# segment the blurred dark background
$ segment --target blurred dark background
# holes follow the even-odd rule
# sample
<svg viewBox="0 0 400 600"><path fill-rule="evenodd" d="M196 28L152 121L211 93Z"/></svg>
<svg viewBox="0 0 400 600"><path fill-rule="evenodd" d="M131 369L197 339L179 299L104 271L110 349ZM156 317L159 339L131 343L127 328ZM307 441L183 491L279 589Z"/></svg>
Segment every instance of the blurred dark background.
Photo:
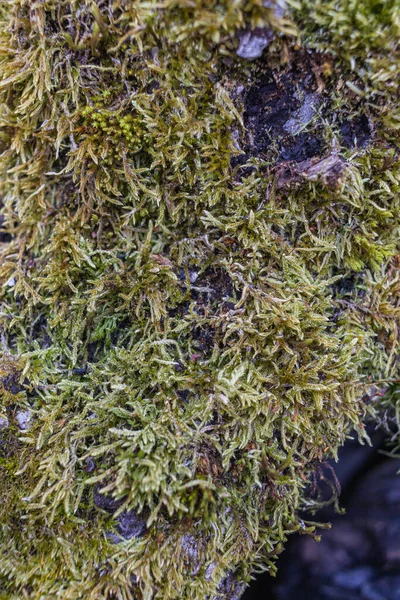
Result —
<svg viewBox="0 0 400 600"><path fill-rule="evenodd" d="M330 530L321 530L322 539L319 543L309 536L294 535L288 542L284 551L278 561L278 575L274 578L266 574L260 576L250 585L242 600L400 600L400 477L397 473L400 469L400 461L384 454L386 436L380 431L369 431L373 446L360 446L356 439L348 441L340 451L339 462L332 465L341 486L340 506L346 510L344 515L337 514L333 507L326 507L313 516L305 515L307 519L324 523L333 523Z"/></svg>

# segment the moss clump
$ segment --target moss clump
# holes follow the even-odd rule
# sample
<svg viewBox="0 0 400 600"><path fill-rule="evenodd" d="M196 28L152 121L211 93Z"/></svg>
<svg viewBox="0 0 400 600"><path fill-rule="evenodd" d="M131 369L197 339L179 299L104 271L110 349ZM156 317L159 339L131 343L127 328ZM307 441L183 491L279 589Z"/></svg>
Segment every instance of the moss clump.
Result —
<svg viewBox="0 0 400 600"><path fill-rule="evenodd" d="M17 1L3 7L0 50L2 240L1 245L2 411L10 423L6 434L1 430L0 465L7 483L1 493L0 587L6 599L230 598L256 569L274 569L274 560L291 531L313 532L313 524L302 522L297 510L319 504L307 486L318 463L335 454L352 427L363 437L363 417L375 410L367 400L371 383L397 376L399 185L397 108L393 93L381 84L383 68L388 83L398 64L392 19L400 15L395 2L381 13L377 2L366 5L381 25L367 50L360 40L369 33L354 17L351 2L340 2L342 21L334 22L322 4L309 9L307 1L297 3L285 19L272 3L212 0L195 4L112 1ZM265 76L292 90L299 104L288 108L291 132L265 129L268 142L260 152L251 151L251 129L242 100ZM236 56L238 31L258 27L273 28L276 37L261 60L250 65ZM300 74L288 74L302 46L310 58L310 91L320 103L305 124ZM322 140L309 165L289 160L282 167L281 144L293 146L317 130ZM347 143L339 131L353 131L362 117L370 123L367 144ZM322 160L331 153L340 158L340 180L329 186ZM339 44L346 32L340 22L356 27L350 56L338 51ZM281 168L289 169L288 185L280 185ZM21 427L20 411L29 411L29 426ZM137 532L120 541L130 521ZM291 180L293 169L302 174L295 186Z"/></svg>

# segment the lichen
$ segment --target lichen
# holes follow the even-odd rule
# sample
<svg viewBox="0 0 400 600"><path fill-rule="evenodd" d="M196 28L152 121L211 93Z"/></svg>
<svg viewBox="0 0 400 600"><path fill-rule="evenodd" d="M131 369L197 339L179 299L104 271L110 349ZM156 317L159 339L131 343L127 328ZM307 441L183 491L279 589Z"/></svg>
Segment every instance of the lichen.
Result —
<svg viewBox="0 0 400 600"><path fill-rule="evenodd" d="M273 570L289 533L314 533L315 524L302 521L299 510L319 506L310 483L319 464L334 455L353 428L364 441L364 420L381 417L388 396L371 401L371 388L394 386L398 378L398 263L400 167L398 156L399 114L396 90L400 9L397 1L290 2L263 3L258 0L203 0L197 3L114 0L14 0L1 4L0 49L1 342L1 416L9 424L0 430L1 501L0 506L0 599L194 599L236 598L256 570ZM252 29L273 31L263 57L250 64L236 55L241 34ZM273 126L264 113L279 100L280 114ZM138 525L132 535L123 536L126 518ZM249 98L258 96L261 108L251 116ZM17 414L29 414L29 427L19 428ZM98 501L99 494L112 500L106 511ZM340 175L325 168L340 163ZM291 174L282 186L282 169Z"/></svg>

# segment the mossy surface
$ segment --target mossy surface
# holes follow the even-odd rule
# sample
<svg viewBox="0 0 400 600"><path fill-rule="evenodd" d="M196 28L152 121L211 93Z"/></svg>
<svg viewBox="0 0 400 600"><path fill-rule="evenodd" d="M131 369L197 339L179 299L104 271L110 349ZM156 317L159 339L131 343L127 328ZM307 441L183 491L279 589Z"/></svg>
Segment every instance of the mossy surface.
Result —
<svg viewBox="0 0 400 600"><path fill-rule="evenodd" d="M1 263L1 415L10 425L0 431L0 599L19 599L233 598L257 569L274 569L274 560L292 531L314 532L314 524L302 522L298 510L318 505L318 495L310 484L319 464L335 454L353 428L363 437L363 419L381 413L387 399L370 401L371 387L386 388L398 379L400 176L398 153L400 115L396 90L399 56L400 4L394 1L292 2L283 19L274 2L215 0L165 2L14 0L1 3L0 75ZM260 60L250 63L236 56L238 31L258 27L272 28L276 36ZM117 537L117 517L127 513L146 520L146 530L123 541ZM100 491L114 500L114 519L93 500ZM18 411L31 411L29 427L18 428ZM336 171L326 174L333 155Z"/></svg>

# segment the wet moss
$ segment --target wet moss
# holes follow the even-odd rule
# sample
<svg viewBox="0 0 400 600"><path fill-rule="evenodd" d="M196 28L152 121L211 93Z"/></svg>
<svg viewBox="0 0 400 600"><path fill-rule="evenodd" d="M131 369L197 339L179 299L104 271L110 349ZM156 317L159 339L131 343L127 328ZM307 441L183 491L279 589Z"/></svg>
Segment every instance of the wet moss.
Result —
<svg viewBox="0 0 400 600"><path fill-rule="evenodd" d="M258 2L145 3L18 0L2 8L0 55L1 285L1 412L31 411L30 427L20 432L14 422L10 431L17 441L15 455L3 459L7 484L1 494L0 585L4 598L228 598L259 569L271 569L290 532L314 532L314 524L301 521L299 509L318 505L308 487L317 465L335 454L353 427L365 439L363 420L381 410L369 400L372 387L386 387L398 379L398 252L399 217L398 104L392 85L398 66L396 27L397 3L364 3L361 21L351 1L340 1L341 20L335 20L325 3L292 2L286 13ZM239 32L252 27L273 29L274 39L261 58L250 64L236 56ZM128 514L147 521L138 534L122 542L117 538L119 516ZM99 491L113 503L114 520L95 504ZM294 184L280 185L281 168L302 174ZM332 155L341 167L336 182L324 170ZM351 43L344 52L342 42L351 29ZM374 39L366 19L378 24Z"/></svg>

